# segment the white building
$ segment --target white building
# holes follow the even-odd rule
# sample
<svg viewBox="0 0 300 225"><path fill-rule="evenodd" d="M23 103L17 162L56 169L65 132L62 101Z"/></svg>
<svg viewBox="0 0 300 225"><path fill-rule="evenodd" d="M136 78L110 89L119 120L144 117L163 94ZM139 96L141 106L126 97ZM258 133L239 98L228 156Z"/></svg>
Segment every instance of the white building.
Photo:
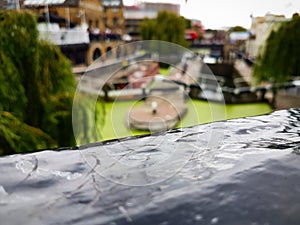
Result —
<svg viewBox="0 0 300 225"><path fill-rule="evenodd" d="M270 34L273 30L278 30L279 26L283 22L291 20L289 18L285 18L285 16L281 15L266 14L264 17L253 17L252 20L251 30L250 28L251 35L249 39L246 43L246 51L248 55L249 58L256 58L259 54L263 52L264 46L265 43Z"/></svg>

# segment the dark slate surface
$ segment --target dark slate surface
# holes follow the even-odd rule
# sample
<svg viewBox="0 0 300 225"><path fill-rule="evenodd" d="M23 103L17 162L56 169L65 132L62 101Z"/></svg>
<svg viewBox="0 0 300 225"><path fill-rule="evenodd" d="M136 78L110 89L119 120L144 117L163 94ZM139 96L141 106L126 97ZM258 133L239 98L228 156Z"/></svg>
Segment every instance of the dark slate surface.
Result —
<svg viewBox="0 0 300 225"><path fill-rule="evenodd" d="M45 151L32 154L7 156L0 158L0 224L135 224L226 224L230 225L279 224L300 224L300 109L292 109L287 111L279 111L269 115L209 124L169 132L155 136L144 137L82 147L78 150L54 151Z"/></svg>

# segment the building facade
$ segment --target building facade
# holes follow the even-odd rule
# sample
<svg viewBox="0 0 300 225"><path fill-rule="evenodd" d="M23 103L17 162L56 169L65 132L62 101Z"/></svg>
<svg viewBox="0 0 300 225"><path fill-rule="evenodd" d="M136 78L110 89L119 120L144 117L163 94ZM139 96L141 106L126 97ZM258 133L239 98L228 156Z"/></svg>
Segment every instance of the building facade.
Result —
<svg viewBox="0 0 300 225"><path fill-rule="evenodd" d="M70 22L70 24L66 23L65 26L72 24L75 26L79 26L87 23L89 30L105 30L103 19L104 15L103 12L103 8L102 4L100 0L59 0L61 1L54 0L50 0L46 2L49 4L45 5L43 0L25 0L24 5L26 8L31 10L40 15L50 12L48 13L54 17L62 18ZM51 20L51 16L47 22L57 22L55 21ZM63 22L61 25L64 26ZM45 11L48 10L48 12Z"/></svg>
<svg viewBox="0 0 300 225"><path fill-rule="evenodd" d="M102 2L104 10L104 26L110 31L114 33L118 33L122 35L124 35L125 29L124 8L122 0L102 0Z"/></svg>
<svg viewBox="0 0 300 225"><path fill-rule="evenodd" d="M146 3L141 3L137 5L129 6L125 6L124 12L125 24L125 33L131 36L132 40L139 40L141 39L139 30L139 26L142 21L146 18L152 19L156 18L159 11L166 11L175 13L179 15L180 11L180 5L176 4L164 3L152 3L144 2Z"/></svg>
<svg viewBox="0 0 300 225"><path fill-rule="evenodd" d="M86 24L90 32L94 34L104 33L108 32L117 33L121 36L124 32L123 4L122 0L48 0L46 6L43 0L24 0L24 7L33 11L40 15L45 14L46 7L50 15L57 18L62 18L66 20L65 24L61 23L60 26L78 26ZM50 21L48 22L53 22L50 16Z"/></svg>
<svg viewBox="0 0 300 225"><path fill-rule="evenodd" d="M248 41L246 41L246 51L248 58L256 58L259 54L263 52L264 48L264 45L271 32L274 31L278 30L278 29L283 22L291 20L289 18L285 18L285 16L281 15L266 14L264 17L252 17L252 23L250 31L251 34Z"/></svg>

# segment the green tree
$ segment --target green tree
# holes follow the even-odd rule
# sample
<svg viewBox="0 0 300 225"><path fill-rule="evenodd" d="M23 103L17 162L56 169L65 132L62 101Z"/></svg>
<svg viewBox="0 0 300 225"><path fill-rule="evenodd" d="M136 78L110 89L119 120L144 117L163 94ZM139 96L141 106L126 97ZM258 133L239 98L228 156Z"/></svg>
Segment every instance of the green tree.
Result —
<svg viewBox="0 0 300 225"><path fill-rule="evenodd" d="M151 19L145 18L140 25L139 29L142 36L143 40L153 40L156 36L156 21L153 19Z"/></svg>
<svg viewBox="0 0 300 225"><path fill-rule="evenodd" d="M71 113L72 109L73 96L76 84L75 81L74 76L71 71L71 63L60 51L58 47L50 44L42 40L39 44L38 59L39 63L36 79L34 82L39 93L40 108L39 109L40 114L38 116L39 126L49 134L57 141L59 146L69 146L74 144Z"/></svg>
<svg viewBox="0 0 300 225"><path fill-rule="evenodd" d="M71 65L69 61L60 51L58 47L38 39L38 34L36 18L35 16L27 12L6 11L2 10L0 13L0 116L1 123L0 130L0 154L10 154L16 152L20 152L31 151L35 149L74 145L74 139L72 129L71 117L73 96L75 89L75 79L71 69Z"/></svg>
<svg viewBox="0 0 300 225"><path fill-rule="evenodd" d="M143 39L144 40L159 40L171 42L177 44L184 46L188 45L184 38L184 34L187 24L186 20L182 17L174 13L163 11L162 11L158 13L157 18L153 19L150 19L146 18L140 25L140 32Z"/></svg>
<svg viewBox="0 0 300 225"><path fill-rule="evenodd" d="M300 17L295 14L292 20L288 22L284 22L277 31L272 31L266 42L263 52L258 56L257 61L254 67L253 73L258 82L265 81L269 81L275 83L279 83L284 82L290 80L294 76L300 76L300 48L298 47L300 42Z"/></svg>
<svg viewBox="0 0 300 225"><path fill-rule="evenodd" d="M247 29L241 26L235 26L231 28L230 27L229 32L242 32L247 31Z"/></svg>
<svg viewBox="0 0 300 225"><path fill-rule="evenodd" d="M187 19L184 17L181 18L185 21L185 28L187 29L191 29L192 27L192 25L191 20Z"/></svg>
<svg viewBox="0 0 300 225"><path fill-rule="evenodd" d="M57 147L57 142L54 140L46 133L40 129L32 126L30 126L20 120L19 118L15 117L12 113L4 111L0 111L0 155L7 155L17 153L31 152L39 149L43 149L51 147Z"/></svg>

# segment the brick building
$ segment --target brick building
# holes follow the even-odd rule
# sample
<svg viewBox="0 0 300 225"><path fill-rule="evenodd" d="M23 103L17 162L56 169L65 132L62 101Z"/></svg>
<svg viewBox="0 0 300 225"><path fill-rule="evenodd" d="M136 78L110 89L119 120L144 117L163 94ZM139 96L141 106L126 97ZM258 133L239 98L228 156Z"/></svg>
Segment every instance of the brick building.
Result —
<svg viewBox="0 0 300 225"><path fill-rule="evenodd" d="M69 24L76 26L77 25L87 24L90 31L97 33L103 33L108 31L108 29L112 32L116 32L120 34L120 35L124 33L123 5L122 0L47 0L47 6L44 0L24 0L24 7L33 11L41 15L45 14L45 7L47 7L52 18L62 18L70 22ZM68 27L68 23L64 24Z"/></svg>
<svg viewBox="0 0 300 225"><path fill-rule="evenodd" d="M89 29L93 29L105 30L103 19L103 8L102 4L100 0L48 0L46 5L44 0L25 0L23 5L27 8L40 15L46 14L46 7L50 15L54 20L54 17L58 18L62 18L66 20L75 25L81 25L85 23L88 24ZM51 17L49 22L58 22L56 21L51 21Z"/></svg>
<svg viewBox="0 0 300 225"><path fill-rule="evenodd" d="M119 33L123 35L124 33L125 24L124 15L124 10L123 1L121 0L102 0L102 2L104 10L104 23L105 27L112 31L114 33Z"/></svg>

